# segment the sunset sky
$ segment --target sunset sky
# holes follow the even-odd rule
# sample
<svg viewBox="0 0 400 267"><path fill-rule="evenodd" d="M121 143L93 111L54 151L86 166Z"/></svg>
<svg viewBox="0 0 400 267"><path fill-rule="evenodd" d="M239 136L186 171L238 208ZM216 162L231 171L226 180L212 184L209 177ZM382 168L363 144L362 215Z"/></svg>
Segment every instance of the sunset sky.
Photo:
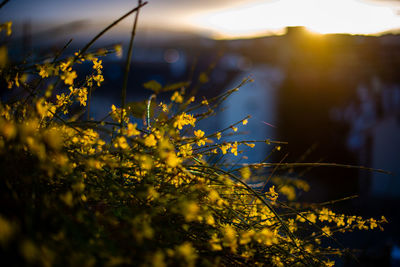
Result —
<svg viewBox="0 0 400 267"><path fill-rule="evenodd" d="M273 34L280 33L286 26L305 26L312 31L322 33L374 34L395 29L400 29L400 1L372 0L235 0L148 0L149 4L144 8L140 19L142 27L152 27L191 31L219 38L250 37L265 34ZM11 0L0 12L0 17L7 20L11 19L15 21L27 21L41 25L59 23L64 23L82 19L100 24L106 24L133 7L136 2L131 0L75 0L65 1L43 0Z"/></svg>

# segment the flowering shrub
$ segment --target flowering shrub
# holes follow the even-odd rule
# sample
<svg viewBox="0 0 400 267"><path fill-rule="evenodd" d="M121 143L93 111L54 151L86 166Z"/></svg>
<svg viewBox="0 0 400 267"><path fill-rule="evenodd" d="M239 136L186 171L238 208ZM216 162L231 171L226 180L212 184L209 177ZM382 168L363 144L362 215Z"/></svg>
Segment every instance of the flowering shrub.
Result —
<svg viewBox="0 0 400 267"><path fill-rule="evenodd" d="M85 120L79 115L89 107L90 93L104 82L101 57L109 53L120 52L120 47L95 52L79 51L70 57L55 57L31 66L13 63L7 56L7 48L4 44L0 49L0 73L2 84L18 93L23 92L16 101L0 102L0 253L3 259L15 265L67 265L90 266L106 265L159 266L301 266L334 266L331 255L341 255L342 251L324 245L324 240L333 240L336 232L381 228L386 219L364 219L358 216L339 214L322 205L303 205L296 201L296 191L309 189L308 184L301 179L284 180L278 177L267 178L269 163L227 166L221 159L227 154L239 157L243 147L254 147L257 142L264 142L280 150L280 142L268 140L227 142L223 138L248 124L249 116L221 131L207 133L197 127L197 122L213 115L216 107L237 88L210 99L199 101L186 93L186 84L164 87L154 81L144 84L155 93L145 103L123 107L112 106L107 117L102 120ZM85 63L92 65L92 73L84 77L76 71L76 65ZM157 102L157 93L173 90L169 103ZM138 110L143 110L145 121L142 127L133 119ZM11 35L11 22L0 25L1 34ZM247 183L251 180L263 181L262 189L256 189Z"/></svg>

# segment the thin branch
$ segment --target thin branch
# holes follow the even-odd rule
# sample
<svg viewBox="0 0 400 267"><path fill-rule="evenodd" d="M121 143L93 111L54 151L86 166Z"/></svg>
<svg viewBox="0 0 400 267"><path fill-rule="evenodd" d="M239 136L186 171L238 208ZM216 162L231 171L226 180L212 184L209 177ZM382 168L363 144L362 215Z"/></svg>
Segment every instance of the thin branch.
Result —
<svg viewBox="0 0 400 267"><path fill-rule="evenodd" d="M278 165L282 168L287 167L285 168L306 167L336 167L340 168L357 169L363 170L380 173L391 175L393 175L393 173L389 171L362 166L333 163L328 163L320 162L322 163L316 162L318 163L265 163L243 164L236 164L236 166L245 166L254 167L252 166L270 168L274 167Z"/></svg>
<svg viewBox="0 0 400 267"><path fill-rule="evenodd" d="M87 119L89 122L90 118L90 107L92 95L92 90L93 86L91 86L93 85L89 86L88 98L87 101L88 99L87 104Z"/></svg>
<svg viewBox="0 0 400 267"><path fill-rule="evenodd" d="M11 0L4 0L0 5L0 9L6 4Z"/></svg>
<svg viewBox="0 0 400 267"><path fill-rule="evenodd" d="M282 167L336 167L352 169L357 169L387 174L389 175L393 175L393 173L391 172L380 169L376 169L368 167L362 166L351 165L334 163L277 163L262 163L256 165L267 167L272 167L276 165L280 165Z"/></svg>
<svg viewBox="0 0 400 267"><path fill-rule="evenodd" d="M285 154L285 155L275 167L268 178L266 180L264 183L263 187L262 188L261 192L265 192L267 185L272 176L274 175L278 168L282 163L288 156L288 154Z"/></svg>
<svg viewBox="0 0 400 267"><path fill-rule="evenodd" d="M123 109L125 108L126 102L126 93L130 68L132 55L134 38L136 34L137 23L139 14L139 8L136 13L133 26L130 40L128 53L127 55L124 73L123 83L121 95L121 117L123 113ZM142 0L138 0L138 7L142 6ZM123 119L122 117L121 119L121 124Z"/></svg>
<svg viewBox="0 0 400 267"><path fill-rule="evenodd" d="M87 44L85 46L79 53L76 57L78 58L84 54L97 40L109 30L112 28L127 17L133 13L138 11L141 8L147 4L149 2L144 2L128 12L124 15L112 23L103 30L98 34Z"/></svg>

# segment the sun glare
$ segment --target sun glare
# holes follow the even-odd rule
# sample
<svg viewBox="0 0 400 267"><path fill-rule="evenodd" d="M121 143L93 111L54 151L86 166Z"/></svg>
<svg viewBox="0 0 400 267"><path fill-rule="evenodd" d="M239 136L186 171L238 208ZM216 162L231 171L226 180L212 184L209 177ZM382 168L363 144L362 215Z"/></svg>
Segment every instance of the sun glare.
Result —
<svg viewBox="0 0 400 267"><path fill-rule="evenodd" d="M313 32L326 33L374 34L396 28L400 28L400 17L396 15L393 9L387 6L380 5L354 0L290 0L268 1L263 0L233 8L200 14L190 18L192 25L201 30L210 32L217 38L251 37L268 33L278 33L288 26L304 26Z"/></svg>

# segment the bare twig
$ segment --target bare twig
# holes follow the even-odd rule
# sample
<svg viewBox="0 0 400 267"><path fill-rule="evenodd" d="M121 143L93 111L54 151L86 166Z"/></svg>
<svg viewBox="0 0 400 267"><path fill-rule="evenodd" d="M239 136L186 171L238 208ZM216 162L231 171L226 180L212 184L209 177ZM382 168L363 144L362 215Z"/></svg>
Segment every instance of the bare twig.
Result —
<svg viewBox="0 0 400 267"><path fill-rule="evenodd" d="M104 29L98 34L87 44L82 49L77 56L78 57L82 56L97 40L109 30L112 28L127 17L133 13L138 11L141 8L147 4L149 2L144 2L128 12L112 23Z"/></svg>
<svg viewBox="0 0 400 267"><path fill-rule="evenodd" d="M126 103L126 93L130 68L132 55L134 38L136 34L136 30L139 13L139 9L138 9L135 16L134 22L132 28L131 36L129 46L129 48L126 60L125 67L121 97L121 117L122 117L123 111L125 107ZM142 0L138 0L138 7L142 6ZM123 118L121 118L121 122L122 123Z"/></svg>
<svg viewBox="0 0 400 267"><path fill-rule="evenodd" d="M90 118L90 108L92 91L93 86L91 86L93 85L89 86L88 98L87 101L88 99L87 104L87 119L89 122Z"/></svg>
<svg viewBox="0 0 400 267"><path fill-rule="evenodd" d="M261 192L265 192L267 185L272 176L274 175L278 168L286 158L287 158L288 154L285 154L285 155L281 160L275 167L268 178L266 180L264 183L263 187L262 188Z"/></svg>
<svg viewBox="0 0 400 267"><path fill-rule="evenodd" d="M357 169L387 174L389 175L393 175L393 173L391 172L380 169L376 169L368 167L362 166L352 165L333 163L325 163L321 162L321 163L274 163L261 163L257 165L267 167L272 167L276 165L280 165L282 167L335 167L353 169Z"/></svg>
<svg viewBox="0 0 400 267"><path fill-rule="evenodd" d="M0 5L0 9L6 4L11 0L4 0Z"/></svg>

